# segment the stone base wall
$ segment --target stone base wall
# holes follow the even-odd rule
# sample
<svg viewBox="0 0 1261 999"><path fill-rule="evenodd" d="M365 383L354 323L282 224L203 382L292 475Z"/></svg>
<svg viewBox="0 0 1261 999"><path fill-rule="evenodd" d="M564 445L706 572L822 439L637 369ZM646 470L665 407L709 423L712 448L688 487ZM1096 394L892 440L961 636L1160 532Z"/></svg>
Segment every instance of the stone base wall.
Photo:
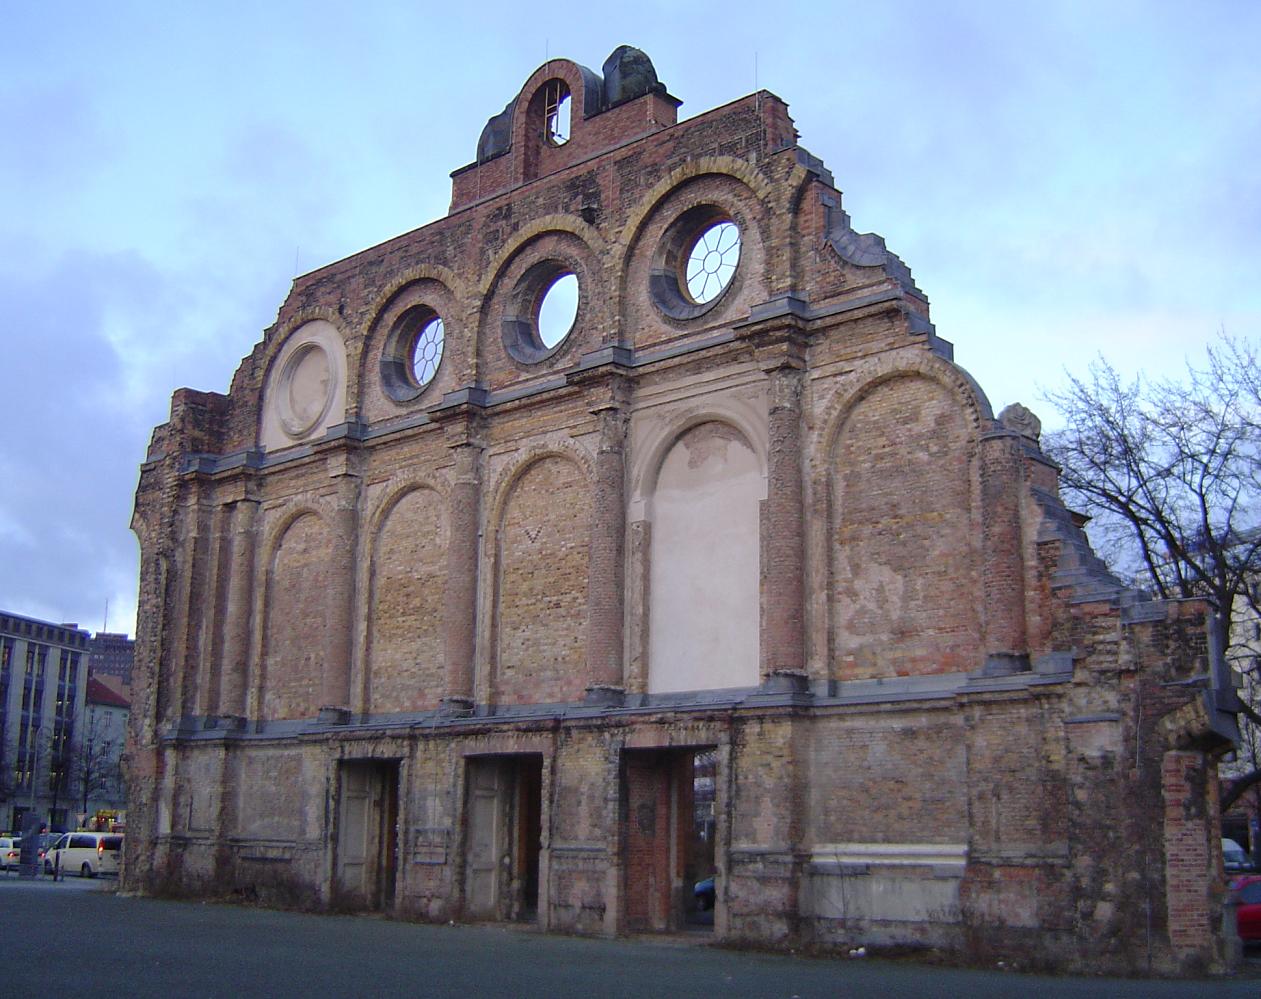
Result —
<svg viewBox="0 0 1261 999"><path fill-rule="evenodd" d="M441 731L341 729L298 740L191 739L171 748L169 772L198 780L173 782L171 825L153 855L167 858L143 884L150 891L238 897L303 908L378 908L412 920L470 919L467 895L476 829L468 782L471 760L540 761L537 902L513 911L549 930L594 935L677 929L692 886L673 865L684 815L670 817L670 789L690 780L686 752L715 746L716 937L773 946L934 948L976 961L1008 960L1027 967L1136 972L1202 968L1210 897L1192 872L1203 869L1207 826L1198 808L1202 755L1169 753L1164 780L1169 831L1170 934L1155 933L1150 967L1145 932L1133 919L1113 920L1115 884L1098 883L1096 897L1074 874L1083 862L1106 865L1121 882L1141 877L1122 841L1110 857L1066 803L1104 794L1124 798L1132 789L1091 769L1076 771L1096 787L1076 788L1073 768L1047 766L1047 760L1071 755L1061 718L1044 690L1039 699L1015 695L984 724L967 724L969 707L945 701L849 709L643 715L509 725L470 721ZM339 852L350 833L342 827L340 766L381 764L398 784L392 897L365 902L339 890ZM1007 777L965 773L984 746L1012 758ZM1019 730L1000 722L1006 716L1024 719ZM681 808L693 808L690 783Z"/></svg>

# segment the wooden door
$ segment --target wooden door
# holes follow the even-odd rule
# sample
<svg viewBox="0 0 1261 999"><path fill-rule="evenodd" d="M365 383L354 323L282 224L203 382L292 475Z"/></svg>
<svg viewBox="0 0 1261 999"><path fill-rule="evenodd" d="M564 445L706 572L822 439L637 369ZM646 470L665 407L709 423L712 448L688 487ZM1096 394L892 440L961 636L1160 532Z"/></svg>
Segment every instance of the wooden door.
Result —
<svg viewBox="0 0 1261 999"><path fill-rule="evenodd" d="M371 824L371 794L369 773L363 765L343 764L341 778L341 806L339 819L337 868L339 888L343 894L361 899L366 899L366 881Z"/></svg>
<svg viewBox="0 0 1261 999"><path fill-rule="evenodd" d="M672 865L673 855L671 834L674 822L671 794L671 769L665 753L627 753L625 772L626 811L624 821L625 865L625 915L628 928L632 930L665 931L671 926L671 899L673 891Z"/></svg>
<svg viewBox="0 0 1261 999"><path fill-rule="evenodd" d="M336 865L338 892L345 902L378 909L392 900L393 850L397 809L389 803L392 798L391 775L396 782L397 765L355 761L342 764Z"/></svg>
<svg viewBox="0 0 1261 999"><path fill-rule="evenodd" d="M498 760L471 760L468 764L468 816L466 854L466 906L469 916L476 918L499 918L502 887L510 860L507 856L507 783L502 762Z"/></svg>

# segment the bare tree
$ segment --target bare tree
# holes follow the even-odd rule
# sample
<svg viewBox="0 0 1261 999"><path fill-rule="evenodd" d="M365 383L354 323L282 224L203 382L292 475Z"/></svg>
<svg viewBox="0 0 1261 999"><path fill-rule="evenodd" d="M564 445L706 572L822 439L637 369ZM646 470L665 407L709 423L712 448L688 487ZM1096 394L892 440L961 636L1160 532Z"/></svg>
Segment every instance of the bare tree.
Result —
<svg viewBox="0 0 1261 999"><path fill-rule="evenodd" d="M117 798L121 789L120 746L107 735L100 715L89 714L88 720L76 745L75 755L69 771L71 786L80 806L80 812L87 813L90 799L98 796L110 800Z"/></svg>
<svg viewBox="0 0 1261 999"><path fill-rule="evenodd" d="M1149 382L1140 376L1128 383L1103 359L1091 366L1089 380L1070 378L1068 389L1047 396L1066 418L1066 429L1047 436L1046 451L1062 468L1061 483L1069 499L1098 522L1091 529L1117 570L1129 570L1162 597L1208 596L1214 600L1223 636L1228 636L1237 603L1258 612L1255 583L1261 570L1261 410L1255 345L1223 337L1209 350L1206 368L1189 367L1185 381Z"/></svg>
<svg viewBox="0 0 1261 999"><path fill-rule="evenodd" d="M88 711L86 719L71 709L59 721L42 745L41 758L46 761L47 785L50 798L50 815L57 815L59 805L78 806L80 813L86 813L91 799L98 797L114 800L121 792L120 745L106 736L101 716Z"/></svg>
<svg viewBox="0 0 1261 999"><path fill-rule="evenodd" d="M1203 366L1189 364L1184 379L1152 381L1139 376L1127 381L1103 358L1092 365L1086 379L1070 377L1067 389L1046 395L1064 417L1066 428L1045 438L1044 449L1062 467L1061 484L1070 503L1092 517L1091 536L1113 566L1164 598L1201 596L1211 598L1228 659L1251 682L1259 681L1257 652L1235 626L1240 615L1261 616L1261 385L1257 344L1223 335L1209 349ZM1258 758L1250 763L1261 782L1261 746L1252 731L1242 750L1252 745ZM1253 701L1244 711L1254 723L1261 722Z"/></svg>

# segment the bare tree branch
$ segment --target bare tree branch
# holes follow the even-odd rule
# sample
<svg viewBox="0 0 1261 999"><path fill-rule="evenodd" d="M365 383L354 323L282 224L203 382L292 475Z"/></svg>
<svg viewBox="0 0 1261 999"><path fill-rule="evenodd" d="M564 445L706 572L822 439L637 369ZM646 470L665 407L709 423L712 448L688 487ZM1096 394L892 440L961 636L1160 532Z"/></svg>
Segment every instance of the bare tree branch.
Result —
<svg viewBox="0 0 1261 999"><path fill-rule="evenodd" d="M1061 484L1067 501L1091 517L1090 532L1116 571L1164 598L1202 596L1212 600L1230 662L1245 677L1245 737L1237 765L1261 772L1261 716L1254 709L1261 696L1261 575L1261 376L1258 344L1222 334L1209 349L1203 366L1188 364L1184 378L1152 382L1140 376L1128 382L1102 357L1091 365L1086 378L1069 377L1066 389L1046 395L1067 421L1065 429L1044 438L1044 449L1062 467ZM1241 617L1250 618L1248 628L1237 628Z"/></svg>

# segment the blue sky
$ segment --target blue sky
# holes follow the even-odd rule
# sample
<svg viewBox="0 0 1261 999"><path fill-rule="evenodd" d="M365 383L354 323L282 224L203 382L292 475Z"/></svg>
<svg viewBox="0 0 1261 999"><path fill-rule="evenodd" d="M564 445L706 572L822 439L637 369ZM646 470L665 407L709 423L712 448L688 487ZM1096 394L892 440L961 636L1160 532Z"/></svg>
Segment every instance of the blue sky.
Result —
<svg viewBox="0 0 1261 999"><path fill-rule="evenodd" d="M804 145L830 166L857 229L881 232L931 299L935 324L998 407L1019 399L1053 422L1039 395L1101 352L1123 370L1172 375L1220 329L1257 338L1261 319L1261 4L1087 3L639 4L634 10L509 4L263 3L6 4L0 48L0 420L0 609L101 629L107 600L110 630L134 630L137 553L128 525L137 471L153 426L166 418L171 391L180 386L226 391L234 369L273 319L294 276L445 215L450 171L472 161L480 129L548 56L570 58L596 69L619 43L644 48L687 118L764 86L788 101Z"/></svg>

